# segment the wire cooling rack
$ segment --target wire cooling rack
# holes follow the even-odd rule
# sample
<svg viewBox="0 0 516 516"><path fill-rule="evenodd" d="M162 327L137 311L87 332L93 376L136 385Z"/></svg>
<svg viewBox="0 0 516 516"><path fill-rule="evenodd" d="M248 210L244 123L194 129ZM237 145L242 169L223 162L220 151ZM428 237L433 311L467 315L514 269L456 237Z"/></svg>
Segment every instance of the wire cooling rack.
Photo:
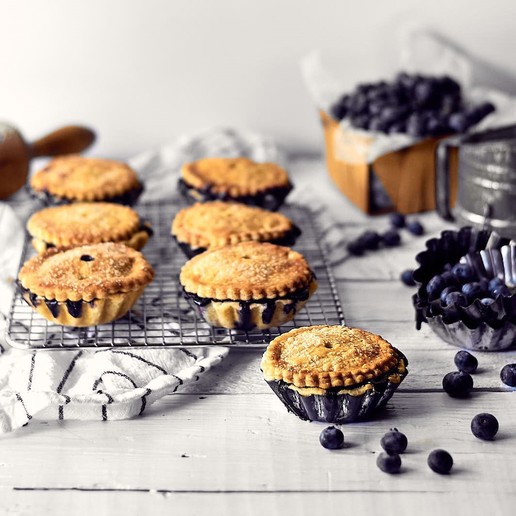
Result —
<svg viewBox="0 0 516 516"><path fill-rule="evenodd" d="M152 223L154 234L142 251L155 270L155 277L133 308L122 318L109 324L85 328L64 327L49 322L31 309L22 298L18 290L14 295L7 327L6 339L13 347L30 349L124 348L131 347L159 348L173 346L203 346L216 344L240 348L263 348L275 337L296 327L323 324L342 324L345 320L321 239L322 233L315 214L310 209L293 204L285 205L281 211L295 222L303 230L294 247L304 255L317 277L318 289L292 322L264 331L257 330L247 331L212 328L197 316L182 296L178 280L179 272L186 259L170 235L171 221L177 211L185 206L181 198L177 197L166 202L136 205L141 218ZM29 238L26 238L20 264L34 254Z"/></svg>

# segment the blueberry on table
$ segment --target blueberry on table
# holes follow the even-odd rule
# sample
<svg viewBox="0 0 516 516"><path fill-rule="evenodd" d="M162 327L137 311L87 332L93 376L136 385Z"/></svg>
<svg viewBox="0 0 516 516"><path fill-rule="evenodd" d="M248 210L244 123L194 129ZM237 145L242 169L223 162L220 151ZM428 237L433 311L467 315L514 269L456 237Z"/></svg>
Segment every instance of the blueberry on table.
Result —
<svg viewBox="0 0 516 516"><path fill-rule="evenodd" d="M514 363L512 364L508 364L503 367L500 373L500 377L503 383L511 387L516 387L516 364Z"/></svg>
<svg viewBox="0 0 516 516"><path fill-rule="evenodd" d="M385 452L390 455L396 455L402 453L406 450L408 443L407 437L401 432L397 428L393 428L382 437L380 443Z"/></svg>
<svg viewBox="0 0 516 516"><path fill-rule="evenodd" d="M349 253L355 256L360 256L364 253L365 249L364 245L363 244L360 240L354 240L350 242L349 242L346 247Z"/></svg>
<svg viewBox="0 0 516 516"><path fill-rule="evenodd" d="M420 236L424 234L424 228L422 224L418 221L411 221L406 224L406 229L412 234L418 236Z"/></svg>
<svg viewBox="0 0 516 516"><path fill-rule="evenodd" d="M390 229L392 230L388 230L382 235L385 246L390 247L395 247L401 244L401 238L399 232L394 229Z"/></svg>
<svg viewBox="0 0 516 516"><path fill-rule="evenodd" d="M341 449L344 444L344 436L343 432L339 429L333 426L329 426L322 430L319 437L320 443L324 448L329 449Z"/></svg>
<svg viewBox="0 0 516 516"><path fill-rule="evenodd" d="M476 279L476 275L473 269L469 264L463 263L457 263L452 267L451 272L459 282L464 283L468 283L473 281Z"/></svg>
<svg viewBox="0 0 516 516"><path fill-rule="evenodd" d="M474 436L480 439L485 440L492 440L495 436L498 431L499 427L499 423L495 416L489 413L482 413L475 415L471 422L471 430Z"/></svg>
<svg viewBox="0 0 516 516"><path fill-rule="evenodd" d="M402 214L397 212L394 212L389 215L389 221L391 225L392 226L396 228L403 228L405 225L405 215Z"/></svg>
<svg viewBox="0 0 516 516"><path fill-rule="evenodd" d="M408 286L414 286L417 284L416 283L413 277L413 272L415 272L411 269L407 269L401 273L400 278L403 283Z"/></svg>
<svg viewBox="0 0 516 516"><path fill-rule="evenodd" d="M401 466L401 459L399 455L395 454L390 454L383 452L378 455L376 462L378 468L383 472L391 474L395 474L399 473Z"/></svg>
<svg viewBox="0 0 516 516"><path fill-rule="evenodd" d="M448 373L443 377L442 384L444 390L450 397L457 398L464 398L468 396L473 386L473 379L470 374L460 371L454 371L449 373Z"/></svg>
<svg viewBox="0 0 516 516"><path fill-rule="evenodd" d="M381 236L377 232L370 230L368 230L358 237L358 241L366 248L364 249L372 250L376 250L379 246L379 245L382 240Z"/></svg>
<svg viewBox="0 0 516 516"><path fill-rule="evenodd" d="M465 350L461 350L456 353L454 358L454 362L459 371L470 374L475 373L478 367L478 361L475 356L474 356Z"/></svg>
<svg viewBox="0 0 516 516"><path fill-rule="evenodd" d="M441 474L448 474L453 466L453 459L451 455L446 451L442 449L434 449L429 455L427 461L428 466L435 472Z"/></svg>

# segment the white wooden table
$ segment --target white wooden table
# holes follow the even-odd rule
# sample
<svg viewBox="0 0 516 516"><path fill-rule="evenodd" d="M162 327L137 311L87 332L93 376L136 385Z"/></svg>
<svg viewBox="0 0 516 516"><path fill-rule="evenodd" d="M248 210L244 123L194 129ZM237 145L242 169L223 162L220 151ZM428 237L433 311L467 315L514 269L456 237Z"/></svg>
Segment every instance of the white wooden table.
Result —
<svg viewBox="0 0 516 516"><path fill-rule="evenodd" d="M410 372L380 420L343 426L347 448L333 452L320 447L318 438L325 424L305 422L288 413L260 376L259 364L261 351L232 351L224 362L182 392L165 398L149 409L144 417L121 422L33 422L27 427L0 439L0 514L188 514L313 514L334 512L360 514L514 514L516 497L516 395L501 384L498 373L504 364L516 361L516 352L477 353L480 365L473 395L467 400L451 399L440 388L443 375L454 369L453 358L457 349L441 341L425 325L419 333L415 328L411 298L412 290L399 282L400 271L415 267L414 255L424 248L425 237L412 237L403 231L404 246L350 259L333 268L347 323L380 334L408 355ZM356 210L330 183L321 160L299 160L292 167L293 180L299 188L310 185L327 204L342 238L349 238L367 228L387 229L387 217L369 218ZM402 473L389 476L375 466L381 435L393 426L407 434L410 444L403 457ZM477 440L470 432L470 422L475 413L492 412L500 421L500 431L494 443ZM455 460L452 475L440 476L426 467L427 454L436 447L448 450ZM418 217L427 227L427 237L446 227L432 212Z"/></svg>

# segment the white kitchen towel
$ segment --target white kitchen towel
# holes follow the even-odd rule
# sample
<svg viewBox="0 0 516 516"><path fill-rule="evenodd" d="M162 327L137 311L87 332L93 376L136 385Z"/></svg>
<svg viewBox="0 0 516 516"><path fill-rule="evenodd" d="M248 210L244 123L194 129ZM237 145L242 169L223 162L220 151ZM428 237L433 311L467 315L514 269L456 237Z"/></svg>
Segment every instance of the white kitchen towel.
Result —
<svg viewBox="0 0 516 516"><path fill-rule="evenodd" d="M50 420L72 419L95 420L126 419L143 413L149 405L163 396L174 393L188 383L196 380L225 357L230 349L220 345L189 349L183 348L148 349L123 347L105 350L21 350L9 348L4 341L4 328L13 292L24 235L22 222L36 206L24 190L7 203L0 203L0 341L5 351L0 357L0 432L8 432L24 425L35 419ZM146 189L142 200L147 202L165 198L175 191L180 165L186 161L208 156L246 156L259 161L273 161L285 164L286 157L269 138L248 132L223 128L206 130L196 134L182 136L177 142L135 157L130 161L144 181Z"/></svg>

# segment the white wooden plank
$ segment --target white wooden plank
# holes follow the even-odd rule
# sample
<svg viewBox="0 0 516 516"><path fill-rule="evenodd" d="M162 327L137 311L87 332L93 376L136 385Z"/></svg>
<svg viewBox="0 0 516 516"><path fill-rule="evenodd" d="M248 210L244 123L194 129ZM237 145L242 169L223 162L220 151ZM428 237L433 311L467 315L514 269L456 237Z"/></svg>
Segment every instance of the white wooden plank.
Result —
<svg viewBox="0 0 516 516"><path fill-rule="evenodd" d="M378 514L404 516L412 516L416 514L430 514L423 508L431 508L433 514L447 515L466 514L470 516L486 516L485 508L489 507L490 514L503 515L512 513L516 497L515 493L477 493L473 498L470 494L452 493L385 493L381 492L371 493L349 492L339 493L299 492L285 493L199 493L108 491L16 491L1 489L0 513L27 516L35 514L58 516L81 515L112 516L116 514L132 515L169 514L179 514L183 516L209 514L213 516L244 515L255 515L282 516L286 514L340 513L343 507L354 514Z"/></svg>
<svg viewBox="0 0 516 516"><path fill-rule="evenodd" d="M497 493L514 492L516 473L512 465L516 457L516 399L512 393L482 392L467 400L453 399L442 393L397 393L381 420L344 426L349 448L333 452L323 449L317 441L324 424L304 422L289 414L273 394L209 395L201 399L194 395L171 396L150 410L147 416L127 422L92 423L75 422L42 424L37 422L0 442L0 486L21 488L148 489L171 491L285 491L428 492ZM393 425L405 432L410 442L408 452L403 455L404 466L402 475L390 476L379 471L375 464L376 454L380 451L379 438ZM490 411L500 419L500 437L493 442L482 442L473 437L469 428L471 418L481 411ZM428 469L426 459L428 452L437 447L448 449L455 459L454 474L441 477Z"/></svg>

